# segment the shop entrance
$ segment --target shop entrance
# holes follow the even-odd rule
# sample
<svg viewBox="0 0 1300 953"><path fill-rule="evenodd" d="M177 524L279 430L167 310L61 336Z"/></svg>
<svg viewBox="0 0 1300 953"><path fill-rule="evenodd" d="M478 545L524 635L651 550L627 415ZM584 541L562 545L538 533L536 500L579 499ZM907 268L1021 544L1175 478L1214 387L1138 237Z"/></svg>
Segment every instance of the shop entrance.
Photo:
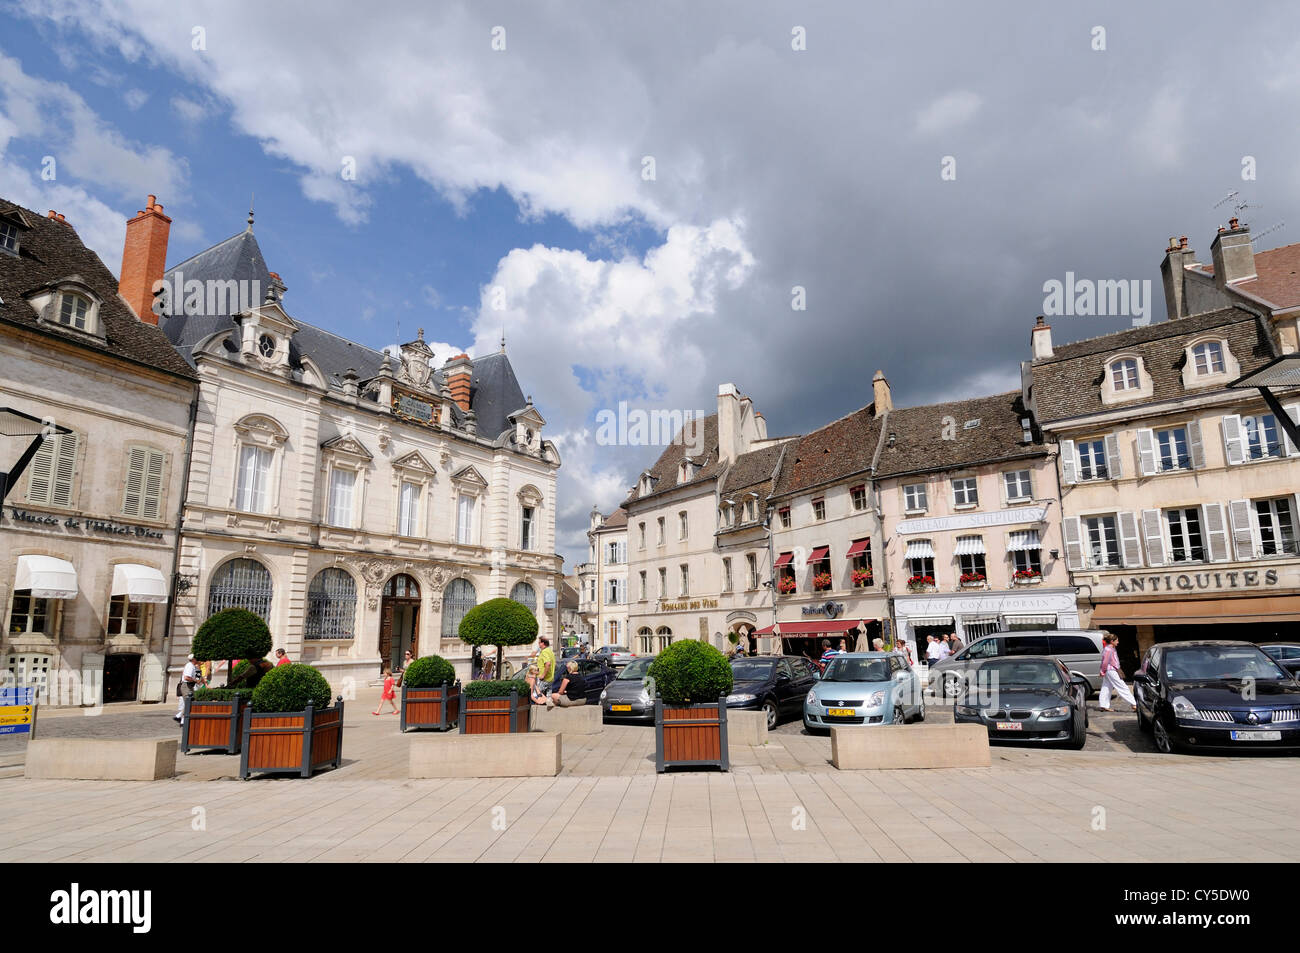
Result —
<svg viewBox="0 0 1300 953"><path fill-rule="evenodd" d="M413 657L418 657L418 631L420 600L420 590L415 580L407 574L401 574L389 580L384 589L381 607L379 649L381 668L390 668L395 673L401 668L405 652L409 650Z"/></svg>
<svg viewBox="0 0 1300 953"><path fill-rule="evenodd" d="M140 656L135 654L112 654L105 657L103 673L103 703L107 703L136 700L140 663Z"/></svg>
<svg viewBox="0 0 1300 953"><path fill-rule="evenodd" d="M928 648L930 644L929 637L934 636L941 638L955 631L954 625L950 623L937 625L913 625L912 630L915 636L915 649L916 657L915 661L919 664L929 664Z"/></svg>

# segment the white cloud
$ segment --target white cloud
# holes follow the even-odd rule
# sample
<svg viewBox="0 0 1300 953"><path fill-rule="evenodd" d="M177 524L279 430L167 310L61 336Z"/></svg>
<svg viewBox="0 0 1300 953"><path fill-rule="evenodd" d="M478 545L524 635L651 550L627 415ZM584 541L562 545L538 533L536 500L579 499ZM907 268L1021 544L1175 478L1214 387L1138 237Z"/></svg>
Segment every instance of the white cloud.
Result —
<svg viewBox="0 0 1300 953"><path fill-rule="evenodd" d="M143 90L137 88L133 88L126 91L123 95L123 99L128 108L134 111L138 110L149 100L149 94Z"/></svg>
<svg viewBox="0 0 1300 953"><path fill-rule="evenodd" d="M208 114L208 108L202 103L181 95L175 95L170 99L170 104L174 112L184 121L194 123L203 120Z"/></svg>
<svg viewBox="0 0 1300 953"><path fill-rule="evenodd" d="M983 103L982 97L968 90L957 90L935 100L920 111L916 118L915 129L920 135L931 135L948 132L972 120L980 110Z"/></svg>

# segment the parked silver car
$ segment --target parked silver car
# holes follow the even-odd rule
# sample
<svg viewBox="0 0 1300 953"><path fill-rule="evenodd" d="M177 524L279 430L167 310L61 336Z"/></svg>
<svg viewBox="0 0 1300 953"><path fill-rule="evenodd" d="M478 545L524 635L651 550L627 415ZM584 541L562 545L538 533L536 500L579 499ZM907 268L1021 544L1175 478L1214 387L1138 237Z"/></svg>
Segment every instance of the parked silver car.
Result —
<svg viewBox="0 0 1300 953"><path fill-rule="evenodd" d="M953 698L971 670L989 659L1011 657L1057 657L1072 674L1082 675L1089 682L1091 692L1099 691L1101 683L1100 667L1102 644L1102 632L1097 630L1061 630L1030 630L996 633L976 640L956 654L929 665L928 686L934 692L942 691L944 697Z"/></svg>
<svg viewBox="0 0 1300 953"><path fill-rule="evenodd" d="M924 721L924 699L919 676L897 652L840 653L829 661L825 672L806 694L803 711L804 727L811 732L826 731L838 725L902 724L909 720Z"/></svg>

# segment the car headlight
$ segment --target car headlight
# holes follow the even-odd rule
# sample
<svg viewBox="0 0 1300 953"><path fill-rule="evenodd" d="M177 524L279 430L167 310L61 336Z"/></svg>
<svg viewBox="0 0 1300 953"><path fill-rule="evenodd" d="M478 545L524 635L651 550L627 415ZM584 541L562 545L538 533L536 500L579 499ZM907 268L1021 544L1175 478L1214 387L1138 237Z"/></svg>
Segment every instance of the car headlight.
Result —
<svg viewBox="0 0 1300 953"><path fill-rule="evenodd" d="M875 692L865 700L864 707L870 708L883 705L885 696L884 690Z"/></svg>
<svg viewBox="0 0 1300 953"><path fill-rule="evenodd" d="M608 688L603 689L599 697L601 701L607 700L608 694Z"/></svg>
<svg viewBox="0 0 1300 953"><path fill-rule="evenodd" d="M727 703L737 702L742 703L754 700L757 696L754 694L740 693L742 694L732 694L727 696Z"/></svg>
<svg viewBox="0 0 1300 953"><path fill-rule="evenodd" d="M1041 711L1040 717L1047 719L1068 717L1071 712L1070 706L1066 705Z"/></svg>
<svg viewBox="0 0 1300 953"><path fill-rule="evenodd" d="M1176 718L1191 719L1200 719L1201 717L1195 706L1185 697L1180 695L1175 697L1172 701L1172 705L1174 712Z"/></svg>
<svg viewBox="0 0 1300 953"><path fill-rule="evenodd" d="M815 689L810 689L805 698L805 704L814 705L820 704L816 694Z"/></svg>
<svg viewBox="0 0 1300 953"><path fill-rule="evenodd" d="M967 717L979 717L979 709L975 707L962 705L956 705L955 710L956 714Z"/></svg>

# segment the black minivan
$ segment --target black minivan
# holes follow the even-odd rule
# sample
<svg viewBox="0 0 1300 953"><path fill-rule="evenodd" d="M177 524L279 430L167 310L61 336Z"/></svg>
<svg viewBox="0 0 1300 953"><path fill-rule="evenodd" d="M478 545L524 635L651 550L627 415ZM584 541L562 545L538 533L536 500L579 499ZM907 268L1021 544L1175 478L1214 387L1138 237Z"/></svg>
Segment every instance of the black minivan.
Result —
<svg viewBox="0 0 1300 953"><path fill-rule="evenodd" d="M946 697L954 696L968 669L984 660L1003 657L1022 656L1057 657L1072 674L1085 676L1093 692L1099 691L1101 683L1100 668L1103 632L1095 630L1063 630L1028 630L998 633L977 639L956 654L929 665L928 686L932 691L942 687Z"/></svg>

